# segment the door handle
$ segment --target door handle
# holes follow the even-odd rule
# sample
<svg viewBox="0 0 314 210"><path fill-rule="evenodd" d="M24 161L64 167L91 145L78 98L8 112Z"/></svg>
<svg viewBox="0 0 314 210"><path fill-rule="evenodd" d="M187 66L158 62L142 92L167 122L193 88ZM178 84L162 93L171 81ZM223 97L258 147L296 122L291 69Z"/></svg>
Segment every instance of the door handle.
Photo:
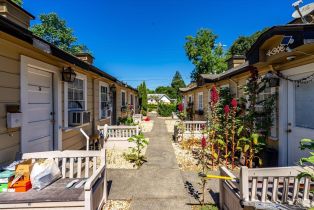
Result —
<svg viewBox="0 0 314 210"><path fill-rule="evenodd" d="M291 133L292 131L293 130L289 129L285 131L288 133Z"/></svg>

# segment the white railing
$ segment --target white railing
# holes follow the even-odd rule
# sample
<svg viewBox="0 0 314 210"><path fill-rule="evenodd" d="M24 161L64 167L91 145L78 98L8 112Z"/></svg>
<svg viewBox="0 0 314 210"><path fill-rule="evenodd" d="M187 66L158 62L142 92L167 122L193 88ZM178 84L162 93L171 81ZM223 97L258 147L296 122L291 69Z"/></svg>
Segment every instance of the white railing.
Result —
<svg viewBox="0 0 314 210"><path fill-rule="evenodd" d="M274 205L293 205L306 207L310 207L314 195L310 191L314 185L309 178L304 178L298 179L297 176L302 172L306 170L301 167L296 166L292 167L261 168L249 169L246 167L241 167L239 180L239 184L234 184L228 181L221 181L220 186L221 198L220 202L221 208L236 209L243 209L243 207L271 206ZM220 169L222 175L226 175L227 169ZM314 169L306 169L310 170Z"/></svg>
<svg viewBox="0 0 314 210"><path fill-rule="evenodd" d="M128 139L136 135L139 135L140 131L139 126L111 126L105 125L103 126L97 126L97 130L99 131L99 135L104 138L105 142L105 144L104 142L105 147L127 148L134 145L129 142L128 143Z"/></svg>
<svg viewBox="0 0 314 210"><path fill-rule="evenodd" d="M141 114L134 114L133 117L133 122L136 123L140 123L142 121L143 115Z"/></svg>
<svg viewBox="0 0 314 210"><path fill-rule="evenodd" d="M187 133L201 133L202 129L203 126L204 128L207 124L207 122L205 121L185 121L183 122L184 124L184 130L185 128L184 132Z"/></svg>

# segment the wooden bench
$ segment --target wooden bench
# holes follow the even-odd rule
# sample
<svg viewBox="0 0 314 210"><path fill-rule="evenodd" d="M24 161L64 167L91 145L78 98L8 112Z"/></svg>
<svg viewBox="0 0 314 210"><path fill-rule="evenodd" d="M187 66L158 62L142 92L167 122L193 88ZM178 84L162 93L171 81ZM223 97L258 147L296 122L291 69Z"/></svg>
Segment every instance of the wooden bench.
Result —
<svg viewBox="0 0 314 210"><path fill-rule="evenodd" d="M314 195L310 191L314 185L309 178L298 179L297 177L299 173L305 170L304 168L296 166L294 167L258 168L250 169L246 167L240 167L239 183L220 180L220 209L232 209L236 210L241 209L304 209L311 206L311 200L313 203ZM222 166L219 173L223 176L231 176L235 177L232 173Z"/></svg>
<svg viewBox="0 0 314 210"><path fill-rule="evenodd" d="M111 126L106 125L102 126L98 126L97 129L99 132L100 136L103 136L105 141L104 146L105 148L109 148L126 149L130 147L134 147L135 143L130 142L127 140L133 136L138 135L139 135L140 131L139 126Z"/></svg>
<svg viewBox="0 0 314 210"><path fill-rule="evenodd" d="M59 167L63 177L40 191L37 191L32 189L24 193L0 193L0 209L51 209L55 210L68 209L86 209L91 210L102 209L107 199L107 184L106 177L105 150L99 151L53 151L23 154L22 159L31 159L34 161L40 159L53 159ZM67 189L66 185L74 179L86 179L86 183L80 188L73 188Z"/></svg>
<svg viewBox="0 0 314 210"><path fill-rule="evenodd" d="M177 126L179 125L175 125L174 132L175 141L180 141L184 139L187 139L191 137L201 138L202 136L202 128L203 126L207 127L207 121L184 121L183 124L183 130L179 130L182 129Z"/></svg>

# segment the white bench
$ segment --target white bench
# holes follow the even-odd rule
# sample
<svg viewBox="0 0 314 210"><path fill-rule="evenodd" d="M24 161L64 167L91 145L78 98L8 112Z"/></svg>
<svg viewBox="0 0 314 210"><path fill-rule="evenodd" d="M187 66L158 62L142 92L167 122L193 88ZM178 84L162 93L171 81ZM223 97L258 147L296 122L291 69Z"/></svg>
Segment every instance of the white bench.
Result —
<svg viewBox="0 0 314 210"><path fill-rule="evenodd" d="M100 135L104 137L105 141L104 146L105 148L109 148L126 149L130 147L134 147L135 143L130 142L127 140L133 136L138 135L139 135L140 131L139 126L111 126L106 125L102 126L98 126L97 129L98 130Z"/></svg>
<svg viewBox="0 0 314 210"><path fill-rule="evenodd" d="M106 175L105 154L105 150L97 151L84 151L78 150L76 151L52 151L33 153L29 153L23 154L22 159L32 159L33 161L40 159L53 159L59 167L62 174L62 178L53 183L49 186L40 191L37 191L32 189L24 193L0 193L0 209L51 209L55 210L68 209L85 209L89 210L102 209L107 199L107 184ZM74 179L87 179L85 184L83 187L76 189L66 189L65 185Z"/></svg>
<svg viewBox="0 0 314 210"><path fill-rule="evenodd" d="M207 127L207 121L183 121L183 130L180 130L180 128L178 128L178 125L175 125L175 127L174 132L175 130L174 136L176 140L177 142L186 138L187 139L193 136L197 138L201 138L202 136L202 128L203 126Z"/></svg>
<svg viewBox="0 0 314 210"><path fill-rule="evenodd" d="M220 180L220 209L231 209L235 210L246 209L290 209L288 205L294 205L298 208L305 207L310 207L314 195L310 191L312 185L310 178L296 179L299 173L305 170L304 168L297 166L293 167L259 168L249 169L246 167L241 167L239 181L238 183ZM229 176L236 177L224 167L220 167L220 174L223 176Z"/></svg>

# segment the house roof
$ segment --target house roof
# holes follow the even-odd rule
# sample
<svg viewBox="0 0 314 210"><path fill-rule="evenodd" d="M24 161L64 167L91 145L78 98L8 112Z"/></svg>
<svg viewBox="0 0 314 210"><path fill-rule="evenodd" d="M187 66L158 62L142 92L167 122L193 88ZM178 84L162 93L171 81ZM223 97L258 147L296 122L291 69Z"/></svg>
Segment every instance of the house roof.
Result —
<svg viewBox="0 0 314 210"><path fill-rule="evenodd" d="M272 27L260 35L259 37L249 50L246 56L250 66L251 65L252 65L258 62L259 62L259 56L260 58L259 51L260 47L264 44L265 41L276 35L291 36L293 37L294 41L289 47L292 49L302 45L306 43L303 42L307 39L311 40L313 36L314 26L314 24L287 24L289 25L276 26Z"/></svg>
<svg viewBox="0 0 314 210"><path fill-rule="evenodd" d="M33 19L35 19L35 16L34 16L30 13L21 7L11 0L8 0L9 2L20 10L27 14L29 16Z"/></svg>
<svg viewBox="0 0 314 210"><path fill-rule="evenodd" d="M135 91L137 91L138 90L134 88L117 79L117 78L101 70L95 66L91 65L72 55L60 49L54 45L33 34L31 31L20 26L6 18L2 16L0 16L0 32L3 32L15 37L16 38L26 42L36 47L36 43L40 42L44 45L49 46L49 52L46 51L37 47L39 49L46 53L50 54L61 59L65 61L81 68L87 71L89 71L97 74L114 82L116 82L126 87Z"/></svg>
<svg viewBox="0 0 314 210"><path fill-rule="evenodd" d="M194 82L190 84L186 87L184 88L180 88L178 89L182 92L187 92L197 88L197 86L198 88L197 83L194 83Z"/></svg>
<svg viewBox="0 0 314 210"><path fill-rule="evenodd" d="M165 94L147 94L149 100L150 99L151 99L155 97L159 100L163 97L167 97L167 99L171 100L169 101L173 100L169 98L171 97L169 97Z"/></svg>

